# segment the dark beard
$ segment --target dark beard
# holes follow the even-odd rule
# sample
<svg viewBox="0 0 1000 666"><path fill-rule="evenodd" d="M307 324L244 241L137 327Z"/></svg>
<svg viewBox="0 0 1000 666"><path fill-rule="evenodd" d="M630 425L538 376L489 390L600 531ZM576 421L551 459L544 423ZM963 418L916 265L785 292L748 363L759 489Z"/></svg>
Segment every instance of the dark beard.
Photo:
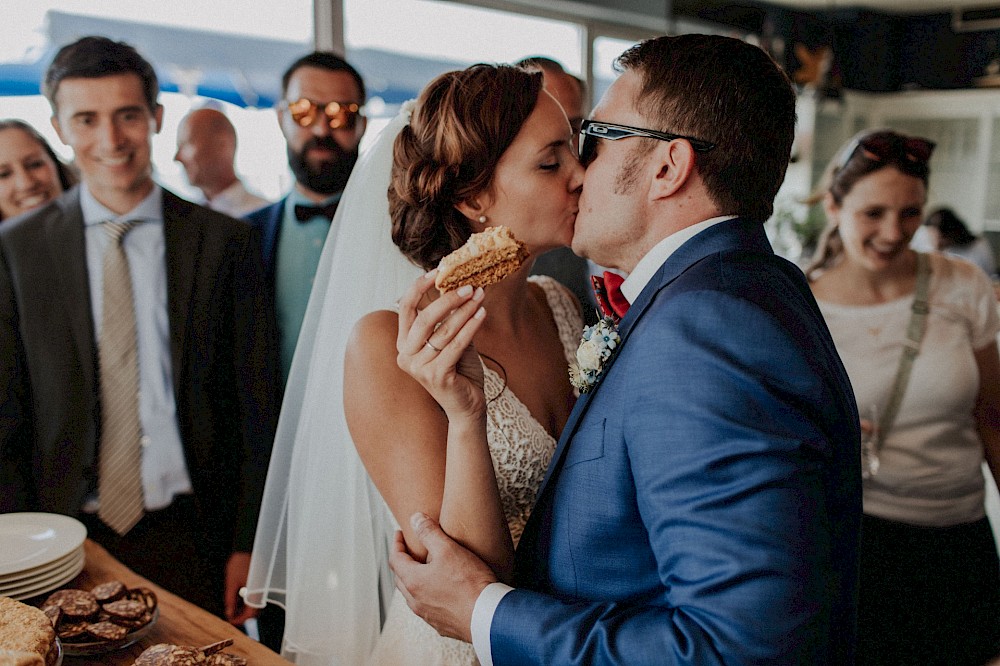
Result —
<svg viewBox="0 0 1000 666"><path fill-rule="evenodd" d="M290 146L286 147L290 167L298 183L318 194L329 195L342 191L345 187L358 157L358 150L346 151L331 137L313 137L304 144L301 151L296 153ZM334 157L323 162L318 170L310 166L304 155L311 148L324 148L334 152Z"/></svg>

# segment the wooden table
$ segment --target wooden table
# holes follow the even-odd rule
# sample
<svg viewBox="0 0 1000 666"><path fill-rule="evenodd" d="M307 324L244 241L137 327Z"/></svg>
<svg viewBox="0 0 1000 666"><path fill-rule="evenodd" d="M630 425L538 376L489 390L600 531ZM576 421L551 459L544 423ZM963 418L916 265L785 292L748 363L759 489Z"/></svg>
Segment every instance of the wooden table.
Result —
<svg viewBox="0 0 1000 666"><path fill-rule="evenodd" d="M85 543L86 566L79 576L66 586L87 589L104 582L119 580L128 587L146 587L154 591L158 597L159 619L147 635L135 644L123 649L101 655L86 657L64 657L64 666L130 666L138 655L149 646L160 643L169 643L199 647L229 638L235 642L224 651L246 657L249 666L290 666L291 663L258 642L251 639L229 623L167 591L132 571L108 553L104 548L88 539Z"/></svg>

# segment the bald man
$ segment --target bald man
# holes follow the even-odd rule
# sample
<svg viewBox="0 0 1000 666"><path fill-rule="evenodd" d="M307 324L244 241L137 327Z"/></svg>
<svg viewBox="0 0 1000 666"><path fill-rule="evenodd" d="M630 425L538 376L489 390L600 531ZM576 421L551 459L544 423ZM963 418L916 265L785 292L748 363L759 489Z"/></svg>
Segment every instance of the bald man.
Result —
<svg viewBox="0 0 1000 666"><path fill-rule="evenodd" d="M553 249L537 258L532 270L533 274L551 276L570 289L580 302L585 322L589 326L597 321L597 306L590 283L590 275L598 270L585 259L574 254L569 247ZM585 85L583 81L567 72L559 62L543 56L535 56L521 59L516 65L530 69L542 71L544 87L564 109L574 131L574 146L585 114Z"/></svg>
<svg viewBox="0 0 1000 666"><path fill-rule="evenodd" d="M201 108L193 111L183 118L178 128L175 160L183 166L189 183L204 194L204 205L221 213L237 218L268 205L268 201L249 192L236 175L234 165L237 142L235 129L224 113L212 108Z"/></svg>
<svg viewBox="0 0 1000 666"><path fill-rule="evenodd" d="M585 98L585 83L579 78L567 72L559 62L543 56L533 56L518 61L517 65L529 69L536 69L542 72L545 89L549 92L564 109L575 132L579 132L583 118L586 116Z"/></svg>

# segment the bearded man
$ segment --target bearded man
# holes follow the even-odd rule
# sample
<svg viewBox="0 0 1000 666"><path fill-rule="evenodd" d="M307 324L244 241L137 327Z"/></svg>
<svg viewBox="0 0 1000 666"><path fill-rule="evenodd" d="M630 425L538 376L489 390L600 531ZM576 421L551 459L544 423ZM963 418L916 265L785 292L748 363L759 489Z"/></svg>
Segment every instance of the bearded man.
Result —
<svg viewBox="0 0 1000 666"><path fill-rule="evenodd" d="M363 110L366 97L364 81L356 69L338 55L328 52L314 52L298 59L287 69L282 78L282 99L277 108L278 120L287 144L288 163L296 179L292 191L277 203L250 214L244 218L261 230L265 265L269 285L273 288L281 350L282 386L287 377L317 267L336 207L358 157L358 147L367 125Z"/></svg>

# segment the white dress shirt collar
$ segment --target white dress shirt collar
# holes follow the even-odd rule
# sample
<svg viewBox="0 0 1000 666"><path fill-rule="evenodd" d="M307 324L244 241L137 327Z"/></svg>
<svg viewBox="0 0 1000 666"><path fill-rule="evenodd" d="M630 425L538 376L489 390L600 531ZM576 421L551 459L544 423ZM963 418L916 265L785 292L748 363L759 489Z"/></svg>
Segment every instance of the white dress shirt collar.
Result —
<svg viewBox="0 0 1000 666"><path fill-rule="evenodd" d="M720 216L703 221L680 230L668 236L655 245L647 254L643 256L621 286L622 293L631 305L636 300L649 281L670 256L688 240L704 230L721 222L735 218L735 216Z"/></svg>
<svg viewBox="0 0 1000 666"><path fill-rule="evenodd" d="M154 185L149 194L133 209L122 215L118 215L99 202L92 194L86 184L82 183L80 189L80 200L84 223L86 225L98 224L110 220L137 220L163 222L162 191L160 185Z"/></svg>

